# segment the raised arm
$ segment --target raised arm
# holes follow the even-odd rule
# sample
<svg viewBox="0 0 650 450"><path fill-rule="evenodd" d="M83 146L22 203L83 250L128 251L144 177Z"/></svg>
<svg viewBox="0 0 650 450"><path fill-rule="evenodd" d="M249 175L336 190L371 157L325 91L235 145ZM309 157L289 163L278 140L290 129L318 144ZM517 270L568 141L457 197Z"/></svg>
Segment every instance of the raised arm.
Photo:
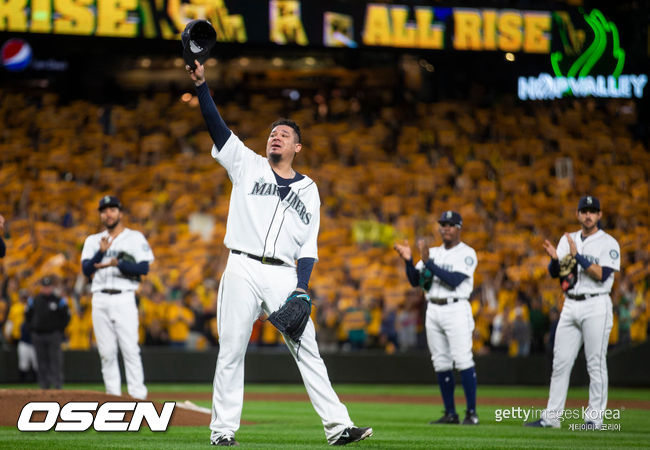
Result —
<svg viewBox="0 0 650 450"><path fill-rule="evenodd" d="M210 94L205 77L205 67L195 59L196 69L192 69L189 65L184 66L195 85L201 111L207 126L210 135L218 152L221 150L230 136L231 132L226 125L219 113L215 103Z"/></svg>

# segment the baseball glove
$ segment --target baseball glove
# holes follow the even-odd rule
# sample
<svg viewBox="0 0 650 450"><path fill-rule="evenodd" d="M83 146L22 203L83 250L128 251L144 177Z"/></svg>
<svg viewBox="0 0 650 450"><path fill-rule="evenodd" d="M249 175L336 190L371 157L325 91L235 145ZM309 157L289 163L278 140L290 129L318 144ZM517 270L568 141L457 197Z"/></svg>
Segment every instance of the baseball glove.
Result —
<svg viewBox="0 0 650 450"><path fill-rule="evenodd" d="M271 314L268 319L280 332L291 338L294 342L299 343L309 318L311 311L311 300L308 294L300 291L293 291L289 296L281 308Z"/></svg>
<svg viewBox="0 0 650 450"><path fill-rule="evenodd" d="M559 276L561 288L565 292L575 286L577 279L577 261L571 254L567 254L560 262L560 269Z"/></svg>
<svg viewBox="0 0 650 450"><path fill-rule="evenodd" d="M429 269L425 266L421 271L419 275L419 284L422 289L426 292L428 292L431 287L433 280L433 274L430 269Z"/></svg>
<svg viewBox="0 0 650 450"><path fill-rule="evenodd" d="M130 254L126 252L122 251L120 251L117 256L118 263L120 261L134 262L132 263L136 262L135 258ZM122 275L126 278L136 281L141 281L141 276L139 275L129 275L122 273Z"/></svg>

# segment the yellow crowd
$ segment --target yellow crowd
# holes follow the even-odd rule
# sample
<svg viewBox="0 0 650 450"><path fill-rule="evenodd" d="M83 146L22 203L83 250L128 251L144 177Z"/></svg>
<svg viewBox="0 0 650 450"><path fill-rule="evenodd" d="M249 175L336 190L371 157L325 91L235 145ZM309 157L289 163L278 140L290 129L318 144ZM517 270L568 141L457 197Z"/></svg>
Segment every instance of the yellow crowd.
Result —
<svg viewBox="0 0 650 450"><path fill-rule="evenodd" d="M409 286L400 260L391 243L423 236L439 244L435 222L442 210L454 209L463 215L462 239L477 250L479 260L472 303L476 321L475 351L482 352L504 347L514 356L520 349L513 336L516 321L530 322L532 300L539 300L538 310L546 320L563 305L561 291L545 270L548 260L540 243L546 238L556 242L564 232L578 229L574 208L580 195L597 195L603 206L603 226L620 242L622 262L613 293L617 311L623 297L628 298L630 341L646 340L650 299L650 151L631 133L630 126L638 120L635 106L626 101L564 101L553 104L476 106L462 100L399 105L369 91L362 100L352 95L322 101L307 97L288 111L282 100L255 93L246 106L230 101L218 105L229 126L252 148L261 152L269 129L259 118L288 115L302 126L305 150L299 154L297 170L317 180L323 205L317 264L310 285L315 300L314 319L326 345L357 347L359 342L393 351L419 345L412 335L422 335L422 295ZM208 155L211 143L194 100L185 101L170 93L141 96L133 107L117 105L109 108L86 101L61 102L54 93L30 95L0 91L0 118L5 128L0 136L0 210L7 220L7 255L2 261L5 301L0 308L4 323L12 322L11 339L16 339L21 294L30 295L42 275L51 274L60 278L62 295L71 296L72 319L67 330L69 349L92 347L89 284L80 273L80 250L86 235L100 231L96 200L107 193L119 196L125 206L126 225L144 232L157 258L140 292L141 343L190 343L198 349L214 344L217 334L214 316L217 284L228 255L223 243L230 185L226 172ZM257 345L276 345L279 336L262 320L255 327L251 342ZM352 106L371 98L382 103L369 113ZM199 311L203 325L196 338L191 331ZM616 321L610 341L618 342L618 325ZM497 325L503 342L492 341Z"/></svg>

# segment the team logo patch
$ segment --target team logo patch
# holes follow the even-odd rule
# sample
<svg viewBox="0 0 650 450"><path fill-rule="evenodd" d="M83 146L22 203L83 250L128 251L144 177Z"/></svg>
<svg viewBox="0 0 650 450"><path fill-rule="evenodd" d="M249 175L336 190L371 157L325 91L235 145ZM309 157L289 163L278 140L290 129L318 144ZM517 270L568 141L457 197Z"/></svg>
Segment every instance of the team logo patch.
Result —
<svg viewBox="0 0 650 450"><path fill-rule="evenodd" d="M467 256L464 261L467 266L472 266L474 264L474 260L471 256Z"/></svg>
<svg viewBox="0 0 650 450"><path fill-rule="evenodd" d="M613 250L610 250L609 255L611 259L615 260L619 258L619 254L615 249L611 249Z"/></svg>

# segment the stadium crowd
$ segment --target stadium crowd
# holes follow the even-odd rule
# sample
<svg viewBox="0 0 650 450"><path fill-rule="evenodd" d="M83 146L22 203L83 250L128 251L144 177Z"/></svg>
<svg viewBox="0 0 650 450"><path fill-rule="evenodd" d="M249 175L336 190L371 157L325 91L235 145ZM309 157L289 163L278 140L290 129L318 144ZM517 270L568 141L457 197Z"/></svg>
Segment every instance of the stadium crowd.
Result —
<svg viewBox="0 0 650 450"><path fill-rule="evenodd" d="M305 150L299 154L297 168L319 182L322 205L319 259L310 283L316 306L313 313L323 351L377 348L390 353L426 347L423 326L423 294L406 283L403 264L392 248L393 241L428 236L438 243L436 220L442 210L455 209L463 215L463 239L477 250L479 260L471 302L475 318L474 349L478 354L501 350L515 357L548 350L563 301L559 284L548 276L542 241L576 229L574 204L586 192L599 197L604 209L603 227L621 243L622 262L613 293L615 321L609 344L620 345L647 340L650 299L650 150L636 132L639 119L634 101L563 100L553 103L514 104L504 99L492 107L469 101L419 102L397 98L387 91L333 89L316 91L296 99L256 92L227 101L223 91L214 96L233 130L253 149L263 149L268 131L256 117L290 116L302 126ZM15 345L20 339L25 304L43 276L56 276L59 292L70 299L71 320L66 329L66 349L82 350L93 347L89 285L80 268L80 251L85 236L100 230L96 201L104 194L116 194L126 207L127 223L144 232L157 257L138 294L142 344L204 349L218 344L215 316L217 286L228 254L223 244L229 185L225 171L208 155L211 144L192 93L143 95L129 105L61 101L55 93L19 93L1 90L0 97L0 211L5 217L6 256L2 259L0 315L4 345ZM276 346L282 337L261 317L252 331L251 346Z"/></svg>

